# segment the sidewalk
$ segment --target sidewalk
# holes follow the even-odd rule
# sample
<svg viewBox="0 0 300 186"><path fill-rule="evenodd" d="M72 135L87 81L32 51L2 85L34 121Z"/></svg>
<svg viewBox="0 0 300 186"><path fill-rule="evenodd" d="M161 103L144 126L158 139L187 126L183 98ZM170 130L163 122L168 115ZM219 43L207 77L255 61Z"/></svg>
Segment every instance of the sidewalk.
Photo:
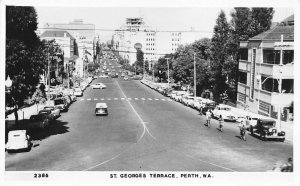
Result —
<svg viewBox="0 0 300 186"><path fill-rule="evenodd" d="M24 108L20 109L17 111L18 115L18 117L19 121L23 120L30 119L30 116L33 115L38 114L38 112L44 108L44 105L42 105L34 104L34 105ZM15 117L14 113L10 113L12 114L9 114L5 120L7 123L8 121L8 125L12 125L15 124Z"/></svg>

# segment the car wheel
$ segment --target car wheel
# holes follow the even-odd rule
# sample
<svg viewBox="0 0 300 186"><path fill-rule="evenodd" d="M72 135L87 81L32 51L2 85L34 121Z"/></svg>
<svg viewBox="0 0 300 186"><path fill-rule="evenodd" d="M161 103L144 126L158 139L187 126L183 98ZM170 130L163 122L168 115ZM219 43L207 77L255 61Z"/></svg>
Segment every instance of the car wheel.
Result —
<svg viewBox="0 0 300 186"><path fill-rule="evenodd" d="M254 135L253 128L251 125L250 128L251 135Z"/></svg>
<svg viewBox="0 0 300 186"><path fill-rule="evenodd" d="M283 138L279 140L281 141L279 142L284 142L285 140L285 138Z"/></svg>

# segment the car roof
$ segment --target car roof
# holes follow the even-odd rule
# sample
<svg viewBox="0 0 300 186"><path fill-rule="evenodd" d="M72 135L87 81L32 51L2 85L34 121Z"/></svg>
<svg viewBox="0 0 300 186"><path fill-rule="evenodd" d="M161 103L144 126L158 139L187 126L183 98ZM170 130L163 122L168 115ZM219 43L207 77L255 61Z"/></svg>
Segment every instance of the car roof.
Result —
<svg viewBox="0 0 300 186"><path fill-rule="evenodd" d="M97 103L96 106L96 108L107 108L107 104L105 103Z"/></svg>
<svg viewBox="0 0 300 186"><path fill-rule="evenodd" d="M8 134L13 136L16 135L21 135L19 134L24 135L26 134L26 130L12 130L11 132L10 130Z"/></svg>

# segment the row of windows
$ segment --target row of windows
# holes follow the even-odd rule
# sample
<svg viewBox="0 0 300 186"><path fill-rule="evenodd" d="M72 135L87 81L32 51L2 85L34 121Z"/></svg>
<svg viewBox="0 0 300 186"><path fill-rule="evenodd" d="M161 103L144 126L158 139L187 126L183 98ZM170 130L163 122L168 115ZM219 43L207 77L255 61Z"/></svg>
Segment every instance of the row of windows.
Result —
<svg viewBox="0 0 300 186"><path fill-rule="evenodd" d="M179 38L174 38L176 39L172 39L172 41L180 41Z"/></svg>
<svg viewBox="0 0 300 186"><path fill-rule="evenodd" d="M263 63L272 64L280 64L280 50L264 49L263 50ZM287 64L293 62L294 62L294 50L283 50L282 53L283 54L282 61L283 64ZM246 48L241 48L239 51L240 60L248 60L248 49Z"/></svg>
<svg viewBox="0 0 300 186"><path fill-rule="evenodd" d="M180 36L182 34L178 33L172 33L172 36Z"/></svg>
<svg viewBox="0 0 300 186"><path fill-rule="evenodd" d="M178 43L173 44L172 42L172 46L179 46L179 43Z"/></svg>
<svg viewBox="0 0 300 186"><path fill-rule="evenodd" d="M146 48L146 50L156 50L153 48Z"/></svg>
<svg viewBox="0 0 300 186"><path fill-rule="evenodd" d="M154 46L154 43L146 43L147 46Z"/></svg>
<svg viewBox="0 0 300 186"><path fill-rule="evenodd" d="M153 38L147 38L146 41L155 41L155 39Z"/></svg>
<svg viewBox="0 0 300 186"><path fill-rule="evenodd" d="M146 53L145 55L147 56L148 55L154 55L154 53Z"/></svg>
<svg viewBox="0 0 300 186"><path fill-rule="evenodd" d="M154 33L148 33L145 35L150 36L154 36Z"/></svg>

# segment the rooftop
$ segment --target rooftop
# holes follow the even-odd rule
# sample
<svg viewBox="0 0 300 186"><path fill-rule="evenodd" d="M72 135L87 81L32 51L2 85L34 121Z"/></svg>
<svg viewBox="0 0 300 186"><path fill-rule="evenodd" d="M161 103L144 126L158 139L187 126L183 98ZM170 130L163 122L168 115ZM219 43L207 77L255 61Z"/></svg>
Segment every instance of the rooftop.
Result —
<svg viewBox="0 0 300 186"><path fill-rule="evenodd" d="M279 24L271 29L266 31L251 38L248 40L279 40L281 39L281 35L283 35L283 40L287 40L292 41L294 40L294 15L291 15Z"/></svg>
<svg viewBox="0 0 300 186"><path fill-rule="evenodd" d="M45 31L44 33L42 33L40 37L66 37L64 36L71 38L71 39L75 39L71 34L66 31L58 30L49 30Z"/></svg>

